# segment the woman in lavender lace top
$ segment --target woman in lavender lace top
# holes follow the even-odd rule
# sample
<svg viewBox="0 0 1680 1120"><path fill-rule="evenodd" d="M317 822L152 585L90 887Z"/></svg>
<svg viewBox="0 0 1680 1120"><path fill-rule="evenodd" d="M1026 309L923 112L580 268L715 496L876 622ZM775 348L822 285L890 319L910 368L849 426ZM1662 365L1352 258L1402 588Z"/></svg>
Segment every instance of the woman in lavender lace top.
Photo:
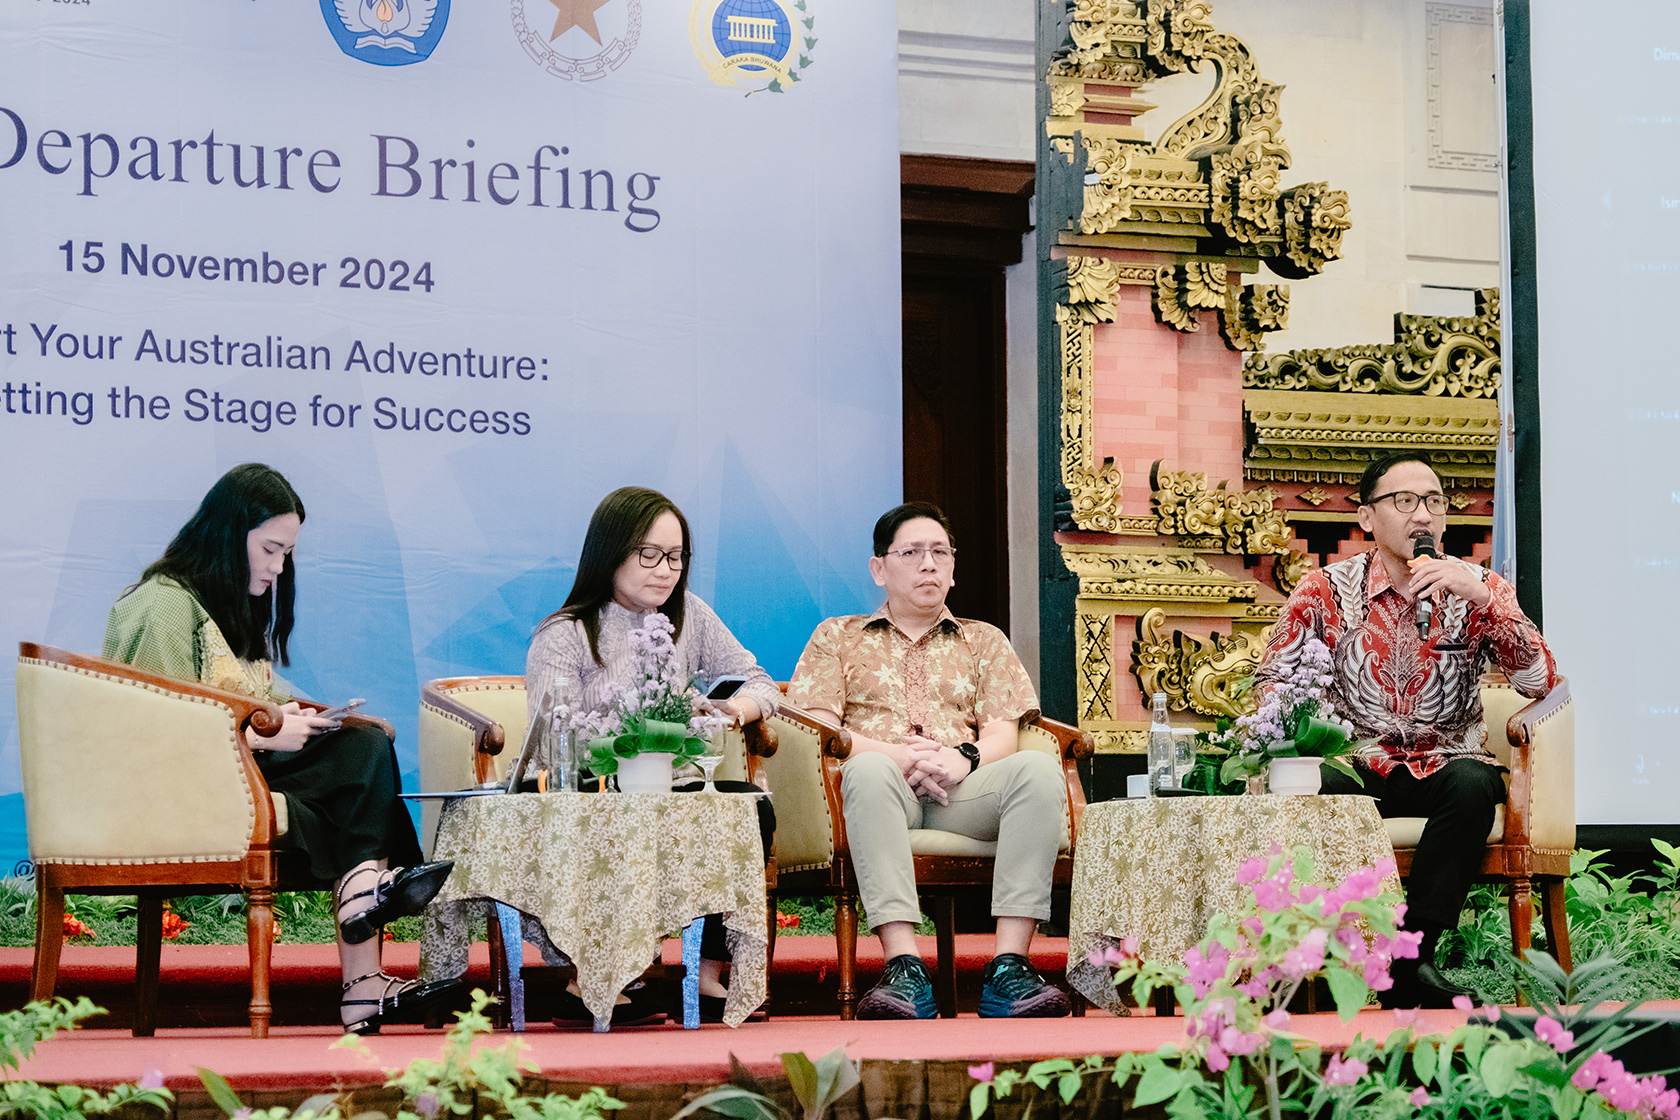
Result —
<svg viewBox="0 0 1680 1120"><path fill-rule="evenodd" d="M675 658L686 673L709 680L730 674L747 678L731 700L718 705L744 724L776 713L780 690L706 602L687 590L692 545L688 523L674 503L655 490L626 486L606 495L591 517L572 590L563 606L541 622L528 653L525 677L532 719L543 694L557 675L581 683L584 708L597 711L607 705L606 684L629 682L633 663L627 635L656 610L670 618L675 634ZM714 915L707 920L699 975L704 1017L722 1019L721 961L727 958L721 921ZM719 788L749 788L719 782Z"/></svg>

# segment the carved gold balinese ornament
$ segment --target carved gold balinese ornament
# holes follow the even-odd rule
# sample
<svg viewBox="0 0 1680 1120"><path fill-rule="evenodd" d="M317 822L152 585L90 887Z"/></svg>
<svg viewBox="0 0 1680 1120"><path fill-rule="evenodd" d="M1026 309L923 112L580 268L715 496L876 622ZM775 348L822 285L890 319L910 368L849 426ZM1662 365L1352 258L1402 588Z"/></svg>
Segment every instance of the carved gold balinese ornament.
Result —
<svg viewBox="0 0 1680 1120"><path fill-rule="evenodd" d="M1070 494L1072 522L1083 530L1115 533L1118 529L1119 490L1123 476L1111 457L1105 457L1101 464L1094 464L1090 450L1094 446L1092 397L1094 341L1093 324L1114 319L1118 280L1115 262L1098 257L1077 256L1067 259L1068 299L1055 310L1061 334L1063 396L1061 468L1063 485Z"/></svg>
<svg viewBox="0 0 1680 1120"><path fill-rule="evenodd" d="M1273 569L1273 583L1285 596L1295 589L1313 566L1313 559L1308 553L1291 548L1275 559Z"/></svg>
<svg viewBox="0 0 1680 1120"><path fill-rule="evenodd" d="M1138 637L1132 644L1133 670L1143 694L1165 693L1172 709L1195 711L1203 716L1235 718L1246 711L1239 686L1256 672L1265 647L1265 637L1257 632L1234 632L1228 637L1215 633L1204 639L1176 630L1166 633L1164 610L1152 608L1137 620Z"/></svg>
<svg viewBox="0 0 1680 1120"><path fill-rule="evenodd" d="M1272 355L1252 354L1245 361L1243 375L1244 388L1398 394L1493 399L1497 394L1501 376L1499 353L1500 314L1498 289L1481 289L1476 294L1477 315L1472 317L1395 316L1395 338L1393 344L1300 350Z"/></svg>
<svg viewBox="0 0 1680 1120"><path fill-rule="evenodd" d="M1293 536L1282 511L1274 507L1279 493L1267 486L1251 491L1229 490L1227 480L1210 490L1203 472L1162 471L1158 460L1152 471L1152 486L1158 531L1163 535L1208 539L1208 547L1217 547L1228 554L1259 556L1287 553Z"/></svg>

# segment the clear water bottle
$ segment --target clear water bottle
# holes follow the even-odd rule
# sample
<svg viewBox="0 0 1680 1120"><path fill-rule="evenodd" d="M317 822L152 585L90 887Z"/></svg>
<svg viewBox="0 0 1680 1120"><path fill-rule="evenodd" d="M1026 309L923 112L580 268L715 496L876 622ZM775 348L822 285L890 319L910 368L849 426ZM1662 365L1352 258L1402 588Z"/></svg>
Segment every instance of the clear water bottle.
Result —
<svg viewBox="0 0 1680 1120"><path fill-rule="evenodd" d="M1173 732L1168 715L1166 693L1156 692L1153 696L1153 706L1147 752L1147 760L1150 796L1154 796L1159 790L1176 787L1174 766L1176 750Z"/></svg>
<svg viewBox="0 0 1680 1120"><path fill-rule="evenodd" d="M556 676L551 683L546 716L547 721L545 751L547 775L546 789L551 792L572 791L578 788L579 761L574 729L582 696L568 676Z"/></svg>
<svg viewBox="0 0 1680 1120"><path fill-rule="evenodd" d="M1196 763L1196 752L1194 732L1188 729L1178 729L1174 736L1175 747L1174 756L1174 781L1177 786L1184 787Z"/></svg>

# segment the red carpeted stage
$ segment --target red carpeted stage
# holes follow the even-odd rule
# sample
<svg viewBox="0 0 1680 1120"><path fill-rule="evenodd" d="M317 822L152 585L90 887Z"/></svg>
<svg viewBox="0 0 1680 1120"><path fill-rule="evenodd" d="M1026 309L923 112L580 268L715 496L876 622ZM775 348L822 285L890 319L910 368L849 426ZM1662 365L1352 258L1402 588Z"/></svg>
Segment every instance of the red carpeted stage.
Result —
<svg viewBox="0 0 1680 1120"><path fill-rule="evenodd" d="M840 1118L871 1116L955 1120L966 1108L970 1064L1149 1050L1182 1037L1182 1019L1143 1013L1120 1019L1095 1010L1082 1018L1016 1021L981 1020L971 1013L990 937L958 937L959 1000L969 1011L954 1020L913 1023L841 1022L832 1014L787 1014L783 1008L811 1009L833 999L834 942L824 937L781 938L777 943L771 1020L733 1030L716 1025L688 1032L675 1025L620 1029L604 1036L536 1021L522 1037L540 1073L531 1088L574 1092L591 1085L604 1085L630 1106L623 1120L665 1120L695 1091L727 1080L732 1054L776 1093L787 1095L779 1055L790 1050L817 1056L840 1046L863 1063L864 1084L837 1112ZM354 1091L356 1108L390 1108L396 1097L380 1088L387 1071L439 1053L441 1033L398 1026L367 1042L365 1053L334 1046L337 970L332 946L276 946L276 1029L269 1040L252 1040L242 1024L247 980L243 948L165 946L157 1037L133 1039L126 1030L98 1026L47 1042L22 1066L21 1077L102 1086L139 1078L149 1067L159 1070L178 1098L177 1114L197 1118L215 1114L194 1072L200 1065L220 1072L255 1105L294 1104L317 1092ZM126 1017L133 974L133 949L66 948L60 993L87 994ZM1328 1048L1341 1048L1358 1033L1381 1038L1395 1027L1392 1014L1369 1010L1345 1025L1332 1014L1296 1016L1295 1028ZM10 1007L20 1003L27 988L28 950L0 950L0 993ZM1066 942L1045 938L1035 944L1035 962L1048 976L1061 976ZM388 968L412 974L417 946L387 945ZM872 984L880 966L878 946L860 943L860 981ZM1424 1012L1420 1025L1445 1032L1465 1021L1462 1012ZM481 985L489 971L482 945L476 947L469 979ZM500 1046L512 1035L496 1034L487 1043ZM677 946L668 943L667 960L675 964Z"/></svg>

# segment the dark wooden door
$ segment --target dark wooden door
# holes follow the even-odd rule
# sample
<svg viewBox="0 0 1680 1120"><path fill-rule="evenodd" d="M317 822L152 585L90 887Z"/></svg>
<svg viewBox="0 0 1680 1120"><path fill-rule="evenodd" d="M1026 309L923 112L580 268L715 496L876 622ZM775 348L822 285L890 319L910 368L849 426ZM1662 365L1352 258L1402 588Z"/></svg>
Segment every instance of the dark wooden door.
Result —
<svg viewBox="0 0 1680 1120"><path fill-rule="evenodd" d="M905 500L928 500L940 506L951 520L958 550L956 581L948 602L955 615L987 621L1009 630L1003 274L915 274L907 269L903 279L903 458Z"/></svg>
<svg viewBox="0 0 1680 1120"><path fill-rule="evenodd" d="M1009 628L1008 532L1007 525L1005 269L1022 261L1022 236L1030 227L1028 206L1035 176L1032 163L904 154L901 158L903 325L903 467L905 500L931 500L951 519L958 551L956 582L948 602L954 614Z"/></svg>

